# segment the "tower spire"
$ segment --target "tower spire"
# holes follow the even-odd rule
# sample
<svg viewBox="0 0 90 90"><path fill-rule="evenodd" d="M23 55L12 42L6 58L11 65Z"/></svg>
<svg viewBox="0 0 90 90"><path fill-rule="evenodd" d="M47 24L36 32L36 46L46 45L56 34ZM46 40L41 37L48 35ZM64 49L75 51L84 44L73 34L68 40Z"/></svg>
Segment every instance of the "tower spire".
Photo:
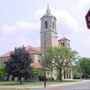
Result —
<svg viewBox="0 0 90 90"><path fill-rule="evenodd" d="M49 4L47 4L47 9L49 9Z"/></svg>
<svg viewBox="0 0 90 90"><path fill-rule="evenodd" d="M49 4L47 4L47 7L46 14L49 15L51 14L51 12L49 8Z"/></svg>

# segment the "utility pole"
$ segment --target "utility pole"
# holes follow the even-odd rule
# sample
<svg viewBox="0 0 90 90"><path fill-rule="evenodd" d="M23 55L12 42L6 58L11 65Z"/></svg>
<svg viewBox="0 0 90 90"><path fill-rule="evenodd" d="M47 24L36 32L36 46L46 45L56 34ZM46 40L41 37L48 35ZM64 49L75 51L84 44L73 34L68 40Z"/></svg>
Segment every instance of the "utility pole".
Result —
<svg viewBox="0 0 90 90"><path fill-rule="evenodd" d="M46 67L44 70L44 87L46 87Z"/></svg>
<svg viewBox="0 0 90 90"><path fill-rule="evenodd" d="M44 87L46 87L46 66L45 62L46 56L46 32L45 30L44 37Z"/></svg>

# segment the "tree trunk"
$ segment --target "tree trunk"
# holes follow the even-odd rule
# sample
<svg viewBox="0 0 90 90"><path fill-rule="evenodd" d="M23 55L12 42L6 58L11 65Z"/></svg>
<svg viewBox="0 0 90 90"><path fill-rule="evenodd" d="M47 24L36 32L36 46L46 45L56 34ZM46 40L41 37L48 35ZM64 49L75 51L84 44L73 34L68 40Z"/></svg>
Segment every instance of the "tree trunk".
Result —
<svg viewBox="0 0 90 90"><path fill-rule="evenodd" d="M7 81L9 81L10 74L7 74Z"/></svg>
<svg viewBox="0 0 90 90"><path fill-rule="evenodd" d="M59 78L58 78L61 82L62 80L62 69L59 69Z"/></svg>
<svg viewBox="0 0 90 90"><path fill-rule="evenodd" d="M21 85L22 83L22 77L18 77L18 79L20 82Z"/></svg>
<svg viewBox="0 0 90 90"><path fill-rule="evenodd" d="M46 87L46 70L44 70L44 87Z"/></svg>
<svg viewBox="0 0 90 90"><path fill-rule="evenodd" d="M20 83L22 86L22 76L20 79Z"/></svg>
<svg viewBox="0 0 90 90"><path fill-rule="evenodd" d="M12 76L12 81L14 81L14 76Z"/></svg>

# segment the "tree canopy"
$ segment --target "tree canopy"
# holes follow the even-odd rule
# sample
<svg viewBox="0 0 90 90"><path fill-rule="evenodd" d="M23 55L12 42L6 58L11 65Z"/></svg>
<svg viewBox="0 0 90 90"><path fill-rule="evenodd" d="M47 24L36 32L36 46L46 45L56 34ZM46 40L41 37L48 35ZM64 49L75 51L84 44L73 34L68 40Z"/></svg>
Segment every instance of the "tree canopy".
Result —
<svg viewBox="0 0 90 90"><path fill-rule="evenodd" d="M30 78L31 74L31 68L30 63L31 65L32 61L30 54L25 50L25 47L20 47L22 48L14 48L16 49L12 52L10 57L9 60L8 60L5 62L5 66L7 73L8 78L6 79L9 79L9 76L12 75L13 79L16 77L18 77L18 80L22 81L22 77L26 79Z"/></svg>
<svg viewBox="0 0 90 90"><path fill-rule="evenodd" d="M59 71L59 79L62 80L62 70L67 67L71 66L73 61L75 61L77 58L77 54L79 54L75 51L72 51L71 48L63 47L65 46L62 46L58 47L52 47L48 48L46 54L46 58L45 62L47 66L47 67L51 68L56 67Z"/></svg>
<svg viewBox="0 0 90 90"><path fill-rule="evenodd" d="M4 80L3 79L6 74L6 71L4 67L5 66L0 66L0 80Z"/></svg>
<svg viewBox="0 0 90 90"><path fill-rule="evenodd" d="M87 58L83 57L82 59L81 57L77 64L79 71L82 75L82 77L87 78L88 78L88 77L90 74L90 58Z"/></svg>

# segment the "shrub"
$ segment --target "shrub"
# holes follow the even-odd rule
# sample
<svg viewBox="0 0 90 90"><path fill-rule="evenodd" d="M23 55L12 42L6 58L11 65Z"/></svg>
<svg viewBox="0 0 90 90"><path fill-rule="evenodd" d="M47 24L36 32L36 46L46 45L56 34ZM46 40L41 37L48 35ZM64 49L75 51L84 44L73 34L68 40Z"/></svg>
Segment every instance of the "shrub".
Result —
<svg viewBox="0 0 90 90"><path fill-rule="evenodd" d="M47 79L50 81L54 81L54 79L55 78L51 77Z"/></svg>
<svg viewBox="0 0 90 90"><path fill-rule="evenodd" d="M88 75L88 78L90 78L90 75Z"/></svg>
<svg viewBox="0 0 90 90"><path fill-rule="evenodd" d="M44 81L44 76L39 76L39 80L42 81ZM46 80L47 82L47 77Z"/></svg>
<svg viewBox="0 0 90 90"><path fill-rule="evenodd" d="M73 78L74 79L80 79L81 75L80 77L80 73L78 73L74 75Z"/></svg>

